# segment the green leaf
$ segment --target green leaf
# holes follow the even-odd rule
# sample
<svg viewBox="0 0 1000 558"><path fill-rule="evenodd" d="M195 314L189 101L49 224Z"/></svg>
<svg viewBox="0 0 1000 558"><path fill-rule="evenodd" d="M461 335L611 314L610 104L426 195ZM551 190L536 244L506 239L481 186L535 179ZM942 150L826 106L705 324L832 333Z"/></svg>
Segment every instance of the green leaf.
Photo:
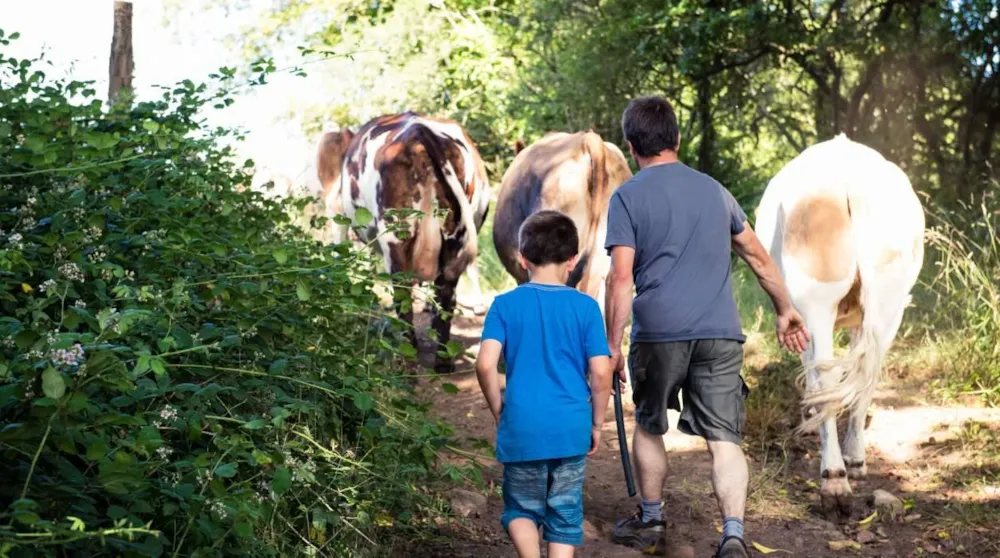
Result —
<svg viewBox="0 0 1000 558"><path fill-rule="evenodd" d="M280 249L273 252L273 256L277 263L281 264L285 264L288 258L286 249Z"/></svg>
<svg viewBox="0 0 1000 558"><path fill-rule="evenodd" d="M234 525L234 530L239 537L247 539L253 537L253 528L249 523L240 521Z"/></svg>
<svg viewBox="0 0 1000 558"><path fill-rule="evenodd" d="M366 226L372 222L374 218L370 211L363 207L358 207L355 213L354 220L356 224L363 227Z"/></svg>
<svg viewBox="0 0 1000 558"><path fill-rule="evenodd" d="M298 281L296 287L296 293L299 299L304 302L309 300L311 296L311 287L306 283L302 281Z"/></svg>
<svg viewBox="0 0 1000 558"><path fill-rule="evenodd" d="M255 462L260 465L265 465L273 462L271 458L268 454L259 451L261 450L254 449L251 454Z"/></svg>
<svg viewBox="0 0 1000 558"><path fill-rule="evenodd" d="M108 508L107 515L112 519L120 519L128 515L128 511L124 508L116 505L113 505Z"/></svg>
<svg viewBox="0 0 1000 558"><path fill-rule="evenodd" d="M272 490L278 495L285 493L291 486L291 482L292 482L290 473L288 469L284 467L278 467L275 471L271 485Z"/></svg>
<svg viewBox="0 0 1000 558"><path fill-rule="evenodd" d="M418 350L411 344L407 343L403 343L398 349L399 354L407 358L415 358L418 354Z"/></svg>
<svg viewBox="0 0 1000 558"><path fill-rule="evenodd" d="M287 359L280 359L273 361L269 368L269 374L281 374L287 367L288 363Z"/></svg>
<svg viewBox="0 0 1000 558"><path fill-rule="evenodd" d="M160 123L150 120L145 120L142 125L145 130L151 133L155 134L160 128Z"/></svg>
<svg viewBox="0 0 1000 558"><path fill-rule="evenodd" d="M36 153L41 153L45 148L45 140L39 137L29 137L24 139L24 146L30 150Z"/></svg>
<svg viewBox="0 0 1000 558"><path fill-rule="evenodd" d="M461 344L457 341L451 340L446 345L445 350L449 358L454 358L458 356L462 353L463 349Z"/></svg>
<svg viewBox="0 0 1000 558"><path fill-rule="evenodd" d="M441 385L444 392L451 394L459 393L460 389L455 385L451 383L445 383Z"/></svg>
<svg viewBox="0 0 1000 558"><path fill-rule="evenodd" d="M58 400L65 394L66 388L65 382L59 371L52 367L48 367L42 375L42 385L43 391L47 397Z"/></svg>
<svg viewBox="0 0 1000 558"><path fill-rule="evenodd" d="M164 361L160 358L156 357L149 360L149 366L157 376L163 375L166 371L165 365Z"/></svg>
<svg viewBox="0 0 1000 558"><path fill-rule="evenodd" d="M267 422L265 419L255 419L250 421L243 425L243 427L249 430L258 430L266 426Z"/></svg>
<svg viewBox="0 0 1000 558"><path fill-rule="evenodd" d="M237 471L236 465L231 463L219 465L215 470L215 475L222 478L230 478L236 475Z"/></svg>
<svg viewBox="0 0 1000 558"><path fill-rule="evenodd" d="M358 409L364 412L370 411L374 406L374 399L370 394L363 392L355 392L352 398L355 405Z"/></svg>

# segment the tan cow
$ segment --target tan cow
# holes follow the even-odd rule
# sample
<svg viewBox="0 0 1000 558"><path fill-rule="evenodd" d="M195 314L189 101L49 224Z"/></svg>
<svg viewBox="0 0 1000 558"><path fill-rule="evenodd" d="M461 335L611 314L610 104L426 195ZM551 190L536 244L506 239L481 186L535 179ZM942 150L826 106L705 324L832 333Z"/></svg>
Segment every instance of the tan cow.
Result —
<svg viewBox="0 0 1000 558"><path fill-rule="evenodd" d="M378 117L363 125L356 134L346 131L324 135L317 158L317 172L323 186L329 215L344 215L356 222L357 210L364 207L374 218L360 233L362 241L370 244L382 255L388 273L409 272L419 281L434 281L438 305L432 324L440 343L447 343L450 337L450 323L456 300L456 286L461 275L475 260L478 253L477 234L488 212L490 190L483 162L475 145L459 123L407 112ZM386 211L391 209L417 209L423 216L405 218L406 235L397 236L391 229ZM348 226L335 226L334 243L347 239ZM400 316L412 325L414 315L409 311ZM451 369L439 356L435 368ZM416 346L415 331L412 338Z"/></svg>
<svg viewBox="0 0 1000 558"><path fill-rule="evenodd" d="M523 143L517 146L518 153L503 177L495 209L493 240L501 262L519 284L528 281L527 272L517 261L519 227L530 214L545 209L555 209L567 215L575 222L579 236L579 263L570 276L568 284L597 299L603 311L604 300L603 291L605 279L610 266L610 259L603 245L606 235L608 203L613 191L633 176L621 149L602 139L596 132L589 131L576 133L552 132L523 150Z"/></svg>
<svg viewBox="0 0 1000 558"><path fill-rule="evenodd" d="M757 209L756 232L783 273L793 303L807 323L813 341L803 356L805 388L802 404L807 413L812 412L799 431L819 429L821 445L821 498L825 511L849 514L853 503L849 479L866 476L864 429L867 411L880 378L882 361L898 330L923 262L924 211L905 174L876 151L841 135L808 148L790 162L769 182ZM836 328L847 328L851 335L851 350L843 359L834 359L834 334ZM851 413L842 450L838 442L836 416L845 409Z"/></svg>

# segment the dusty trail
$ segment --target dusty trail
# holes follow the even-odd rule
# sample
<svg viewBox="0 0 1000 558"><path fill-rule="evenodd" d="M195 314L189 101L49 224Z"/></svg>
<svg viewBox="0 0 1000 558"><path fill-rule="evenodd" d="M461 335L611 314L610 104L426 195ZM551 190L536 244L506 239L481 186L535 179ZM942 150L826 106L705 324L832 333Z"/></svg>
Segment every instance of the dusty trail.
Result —
<svg viewBox="0 0 1000 558"><path fill-rule="evenodd" d="M818 440L814 437L799 441L783 460L751 449L751 483L746 526L747 539L774 550L774 556L917 556L940 555L1000 556L1000 529L971 528L969 523L950 522L949 518L980 512L1000 514L1000 488L993 486L956 490L941 482L952 465L967 465L968 457L955 442L957 427L968 418L1000 424L1000 410L924 406L903 392L886 390L881 394L868 431L869 478L853 484L857 502L850 522L838 525L825 520L818 510ZM669 469L664 496L667 533L666 557L713 557L721 525L710 483L710 463L703 440L675 432L676 414L664 439L669 452ZM604 449L588 461L584 495L586 541L577 557L644 556L641 552L610 542L614 520L634 511L639 497L628 499L619 457L613 410L610 405L603 435ZM489 458L484 477L489 487L485 505L445 528L444 541L413 552L414 556L491 558L516 555L499 523L502 506L499 490L501 466ZM470 439L484 439L495 444L495 430L472 369L473 361L466 357L457 368L463 371L447 379L459 388L458 393L445 393L437 382L423 381L418 388L420 395L433 403L434 412L454 426L457 435L471 451ZM859 523L874 510L864 501L879 487L913 503L901 520L888 522L879 517L863 527ZM452 337L476 354L482 319L467 313L455 319ZM748 367L761 360L753 356L753 336L747 343ZM857 548L831 550L831 542L842 545L861 540ZM625 412L630 440L633 427L630 407ZM764 555L759 550L751 549L752 556Z"/></svg>

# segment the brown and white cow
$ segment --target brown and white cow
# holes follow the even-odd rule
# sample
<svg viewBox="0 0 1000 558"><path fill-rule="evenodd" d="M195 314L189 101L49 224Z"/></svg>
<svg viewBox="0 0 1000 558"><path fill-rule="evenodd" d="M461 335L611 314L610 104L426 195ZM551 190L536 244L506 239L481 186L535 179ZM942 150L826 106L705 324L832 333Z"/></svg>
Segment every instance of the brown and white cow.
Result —
<svg viewBox="0 0 1000 558"><path fill-rule="evenodd" d="M436 286L437 307L432 325L440 343L447 343L450 337L451 314L456 302L456 286L461 275L475 260L478 253L477 235L486 217L490 199L490 190L483 162L476 147L464 129L457 122L406 112L374 118L354 133L347 131L325 134L318 154L317 168L326 198L328 213L345 215L356 223L357 210L364 207L375 218L360 232L361 240L372 245L382 256L388 273L409 272L419 281L433 281ZM423 216L404 217L406 235L397 236L390 228L386 213L389 209L418 210ZM335 226L334 243L347 239L348 226ZM412 326L413 314L409 310L400 316ZM435 368L449 368L439 356Z"/></svg>
<svg viewBox="0 0 1000 558"><path fill-rule="evenodd" d="M924 211L907 177L900 168L874 150L840 135L804 150L771 179L757 208L756 232L782 272L793 303L805 319L813 340L803 356L805 388L802 405L811 415L799 430L819 429L821 449L821 501L826 512L849 515L853 499L849 479L866 476L866 446L864 440L865 419L880 377L882 361L897 333L923 262ZM837 328L848 328L851 339L851 350L841 359L834 359L834 333ZM838 441L836 416L845 409L851 413L842 449Z"/></svg>
<svg viewBox="0 0 1000 558"><path fill-rule="evenodd" d="M528 280L527 272L517 261L519 227L529 215L544 209L555 209L569 216L575 222L579 235L579 263L570 276L568 284L597 299L603 311L604 300L603 291L606 276L610 267L610 258L603 246L606 235L608 203L614 190L633 175L620 148L603 140L596 132L589 131L575 133L551 132L525 149L521 143L515 148L518 153L503 177L495 209L493 239L501 262L520 285Z"/></svg>

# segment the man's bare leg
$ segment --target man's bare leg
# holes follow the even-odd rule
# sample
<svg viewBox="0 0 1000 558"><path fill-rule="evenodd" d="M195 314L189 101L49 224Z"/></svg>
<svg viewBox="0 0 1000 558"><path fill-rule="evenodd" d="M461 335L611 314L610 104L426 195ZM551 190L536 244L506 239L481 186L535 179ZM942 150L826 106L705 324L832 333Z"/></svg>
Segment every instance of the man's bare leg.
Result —
<svg viewBox="0 0 1000 558"><path fill-rule="evenodd" d="M721 515L723 519L723 539L733 536L743 539L743 524L749 476L747 462L743 452L739 445L725 441L708 441L707 445L713 461L712 482Z"/></svg>
<svg viewBox="0 0 1000 558"><path fill-rule="evenodd" d="M656 545L664 535L664 523L661 517L662 491L667 469L667 460L662 436L649 433L637 424L633 436L633 456L640 495L642 499L640 509L634 516L620 520L616 524L613 538L615 542L641 548Z"/></svg>
<svg viewBox="0 0 1000 558"><path fill-rule="evenodd" d="M640 495L644 501L660 501L662 497L662 491L667 469L667 460L662 436L650 434L637 424L633 436L633 457L636 468L636 474L639 484Z"/></svg>

